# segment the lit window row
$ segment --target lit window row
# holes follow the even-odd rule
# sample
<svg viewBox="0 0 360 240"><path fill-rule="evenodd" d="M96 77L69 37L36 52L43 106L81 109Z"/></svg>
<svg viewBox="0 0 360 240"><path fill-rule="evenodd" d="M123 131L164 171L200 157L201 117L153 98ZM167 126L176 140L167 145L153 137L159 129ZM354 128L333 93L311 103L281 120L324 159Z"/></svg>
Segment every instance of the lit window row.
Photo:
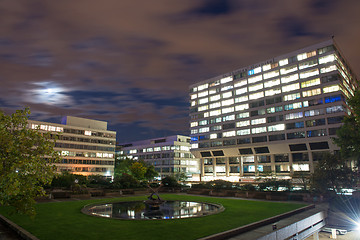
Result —
<svg viewBox="0 0 360 240"><path fill-rule="evenodd" d="M63 127L58 127L49 125L45 125L41 124L41 125L36 124L32 124L31 127L33 129L38 129L46 131L58 132L62 132L64 131ZM91 131L90 134L91 136Z"/></svg>

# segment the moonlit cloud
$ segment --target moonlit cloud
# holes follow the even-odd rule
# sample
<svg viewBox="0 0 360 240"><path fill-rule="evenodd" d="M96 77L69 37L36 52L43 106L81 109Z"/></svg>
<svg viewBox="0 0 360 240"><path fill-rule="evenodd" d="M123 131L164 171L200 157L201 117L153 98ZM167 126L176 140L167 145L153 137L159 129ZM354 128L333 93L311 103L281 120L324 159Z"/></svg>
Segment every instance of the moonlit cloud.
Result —
<svg viewBox="0 0 360 240"><path fill-rule="evenodd" d="M194 83L328 39L333 35L356 74L360 74L360 46L358 42L360 35L360 16L358 12L360 1L356 0L339 1L331 0L275 0L271 1L249 0L209 0L191 1L157 0L151 1L131 0L76 0L51 1L33 0L1 0L0 7L0 108L8 113L28 105L32 111L32 117L38 120L60 121L61 116L72 115L108 121L110 128L118 131L119 142L163 136L171 134L188 134L188 86Z"/></svg>

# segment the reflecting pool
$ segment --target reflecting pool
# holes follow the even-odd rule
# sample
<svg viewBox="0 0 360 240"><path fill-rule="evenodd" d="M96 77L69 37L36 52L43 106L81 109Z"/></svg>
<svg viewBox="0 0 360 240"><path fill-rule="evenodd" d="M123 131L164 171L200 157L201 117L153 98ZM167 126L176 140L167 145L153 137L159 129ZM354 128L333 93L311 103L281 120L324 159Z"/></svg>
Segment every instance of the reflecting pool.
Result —
<svg viewBox="0 0 360 240"><path fill-rule="evenodd" d="M85 206L82 210L83 213L96 216L109 218L126 219L174 219L195 217L199 217L208 215L218 213L224 210L223 206L215 204L209 203L196 202L182 201L166 201L158 205L151 205L147 204L143 201L133 201L129 202L120 202L114 203L100 204Z"/></svg>

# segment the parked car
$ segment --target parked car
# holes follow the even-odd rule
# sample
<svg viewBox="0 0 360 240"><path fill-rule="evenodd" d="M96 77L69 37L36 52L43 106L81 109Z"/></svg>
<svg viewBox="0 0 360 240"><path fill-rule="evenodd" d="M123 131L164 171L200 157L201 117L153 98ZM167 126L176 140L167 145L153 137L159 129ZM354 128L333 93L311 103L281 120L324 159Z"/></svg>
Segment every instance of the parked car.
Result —
<svg viewBox="0 0 360 240"><path fill-rule="evenodd" d="M336 230L336 234L339 235L343 235L347 233L347 230L333 227L323 227L321 231L325 232L332 233L332 229L335 229Z"/></svg>

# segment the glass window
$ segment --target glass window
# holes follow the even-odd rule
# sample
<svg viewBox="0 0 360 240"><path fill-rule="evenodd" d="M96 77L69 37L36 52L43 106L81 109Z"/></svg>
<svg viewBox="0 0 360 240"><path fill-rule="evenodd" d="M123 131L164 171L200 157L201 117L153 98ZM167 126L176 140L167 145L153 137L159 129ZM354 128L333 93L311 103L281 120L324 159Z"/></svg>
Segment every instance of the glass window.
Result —
<svg viewBox="0 0 360 240"><path fill-rule="evenodd" d="M250 116L249 112L243 112L245 113L240 113L236 115L237 119L246 118Z"/></svg>
<svg viewBox="0 0 360 240"><path fill-rule="evenodd" d="M191 122L190 127L194 127L198 126L198 122Z"/></svg>
<svg viewBox="0 0 360 240"><path fill-rule="evenodd" d="M301 88L311 87L312 86L319 85L320 83L320 79L318 78L310 80L309 80L301 83Z"/></svg>
<svg viewBox="0 0 360 240"><path fill-rule="evenodd" d="M247 109L249 109L249 104L243 104L239 105L236 105L235 108L236 111L241 111Z"/></svg>
<svg viewBox="0 0 360 240"><path fill-rule="evenodd" d="M218 110L210 111L209 115L212 116L213 116L221 115L221 110L220 109Z"/></svg>
<svg viewBox="0 0 360 240"><path fill-rule="evenodd" d="M235 95L240 95L246 93L247 93L247 87L243 87L245 88L236 89L235 91Z"/></svg>
<svg viewBox="0 0 360 240"><path fill-rule="evenodd" d="M236 123L236 127L242 127L250 125L250 120L246 120L244 121L240 121Z"/></svg>
<svg viewBox="0 0 360 240"><path fill-rule="evenodd" d="M233 88L233 85L226 85L222 87L221 90L221 91L225 91L229 90Z"/></svg>
<svg viewBox="0 0 360 240"><path fill-rule="evenodd" d="M229 112L234 112L234 107L230 107L226 108L223 108L222 110L222 114L231 113Z"/></svg>
<svg viewBox="0 0 360 240"><path fill-rule="evenodd" d="M302 92L303 97L308 97L317 95L321 94L321 89L319 88L315 89L313 89L305 91Z"/></svg>
<svg viewBox="0 0 360 240"><path fill-rule="evenodd" d="M249 86L249 92L256 91L262 89L263 89L263 84L261 83L259 84Z"/></svg>
<svg viewBox="0 0 360 240"><path fill-rule="evenodd" d="M317 69L313 69L309 71L303 72L300 73L300 77L301 79L311 77L311 76L315 76L319 74L319 70L316 68Z"/></svg>
<svg viewBox="0 0 360 240"><path fill-rule="evenodd" d="M230 99L222 101L221 105L222 103L222 106L226 106L234 104L234 99Z"/></svg>
<svg viewBox="0 0 360 240"><path fill-rule="evenodd" d="M293 164L293 170L296 171L310 171L309 164Z"/></svg>
<svg viewBox="0 0 360 240"><path fill-rule="evenodd" d="M275 124L277 125L268 126L268 132L278 131L282 131L285 130L285 124Z"/></svg>
<svg viewBox="0 0 360 240"><path fill-rule="evenodd" d="M251 120L251 125L256 125L266 123L266 118L257 118L259 119L255 119Z"/></svg>
<svg viewBox="0 0 360 240"><path fill-rule="evenodd" d="M289 101L294 100L300 98L300 93L292 93L294 94L285 95L284 97L284 101Z"/></svg>
<svg viewBox="0 0 360 240"><path fill-rule="evenodd" d="M222 137L232 137L236 135L235 129L234 131L223 132L222 135Z"/></svg>
<svg viewBox="0 0 360 240"><path fill-rule="evenodd" d="M248 78L248 83L250 83L248 84L253 83L263 80L263 79L262 75L258 75L253 77Z"/></svg>
<svg viewBox="0 0 360 240"><path fill-rule="evenodd" d="M232 91L227 92L222 94L222 98L227 98L232 97L233 94Z"/></svg>
<svg viewBox="0 0 360 240"><path fill-rule="evenodd" d="M286 128L287 130L292 129L300 128L304 128L304 122L291 122L293 123L288 123L286 124Z"/></svg>
<svg viewBox="0 0 360 240"><path fill-rule="evenodd" d="M218 95L216 95L210 96L210 101L216 101L221 99L221 97L219 93Z"/></svg>
<svg viewBox="0 0 360 240"><path fill-rule="evenodd" d="M298 83L294 83L296 84L285 85L287 86L282 86L282 92L287 92L295 90L300 89L300 84Z"/></svg>
<svg viewBox="0 0 360 240"><path fill-rule="evenodd" d="M235 115L229 115L222 117L222 121L230 121L235 120Z"/></svg>
<svg viewBox="0 0 360 240"><path fill-rule="evenodd" d="M241 102L248 101L248 96L246 95L243 96L235 98L235 103L240 103Z"/></svg>
<svg viewBox="0 0 360 240"><path fill-rule="evenodd" d="M202 127L204 128L199 128L199 133L209 132L209 127Z"/></svg>
<svg viewBox="0 0 360 240"><path fill-rule="evenodd" d="M283 77L281 77L281 83L283 84L298 80L299 78L299 77L298 73L295 74Z"/></svg>
<svg viewBox="0 0 360 240"><path fill-rule="evenodd" d="M273 80L269 80L271 81L264 82L264 87L266 88L278 85L280 84L280 79L275 79Z"/></svg>
<svg viewBox="0 0 360 240"><path fill-rule="evenodd" d="M208 91L202 91L204 92L199 92L198 95L199 99L201 97L204 97L208 95Z"/></svg>
<svg viewBox="0 0 360 240"><path fill-rule="evenodd" d="M295 103L284 105L284 109L285 111L290 110L301 108L302 108L302 102L298 102L296 103Z"/></svg>
<svg viewBox="0 0 360 240"><path fill-rule="evenodd" d="M191 97L192 100L197 98L197 94L192 94Z"/></svg>
<svg viewBox="0 0 360 240"><path fill-rule="evenodd" d="M260 98L264 97L264 92L262 91L260 92L254 93L249 95L249 99L251 100Z"/></svg>
<svg viewBox="0 0 360 240"><path fill-rule="evenodd" d="M307 131L307 137L315 137L326 136L327 134L326 129L317 129L319 130L315 130Z"/></svg>
<svg viewBox="0 0 360 240"><path fill-rule="evenodd" d="M310 127L317 126L325 125L325 118L320 118L322 119L315 119L306 121L306 127Z"/></svg>
<svg viewBox="0 0 360 240"><path fill-rule="evenodd" d="M267 131L266 128L267 127L259 127L257 128L253 128L251 129L251 133L254 134L263 133Z"/></svg>
<svg viewBox="0 0 360 240"><path fill-rule="evenodd" d="M272 113L279 112L283 111L283 107L281 106L277 106L279 107L275 107L267 108L266 111L268 113Z"/></svg>
<svg viewBox="0 0 360 240"><path fill-rule="evenodd" d="M335 61L335 54L329 54L331 55L324 56L319 58L319 64L322 64Z"/></svg>
<svg viewBox="0 0 360 240"><path fill-rule="evenodd" d="M221 107L221 103L220 102L216 102L209 105L209 107L210 109L217 108Z"/></svg>
<svg viewBox="0 0 360 240"><path fill-rule="evenodd" d="M272 78L278 76L279 76L279 70L274 70L276 71L273 71L266 73L263 74L263 78L266 79Z"/></svg>
<svg viewBox="0 0 360 240"><path fill-rule="evenodd" d="M208 109L208 105L206 105L198 107L198 111L201 112L199 111L204 111Z"/></svg>
<svg viewBox="0 0 360 240"><path fill-rule="evenodd" d="M280 69L280 73L283 75L293 72L298 70L297 65L293 65L291 66L290 66L283 68Z"/></svg>
<svg viewBox="0 0 360 240"><path fill-rule="evenodd" d="M282 93L281 92L281 88L279 87L277 88L270 89L265 91L265 96L272 96L278 94Z"/></svg>
<svg viewBox="0 0 360 240"><path fill-rule="evenodd" d="M201 85L198 86L198 91L200 91L208 88L208 83Z"/></svg>
<svg viewBox="0 0 360 240"><path fill-rule="evenodd" d="M318 59L312 59L314 60L307 61L299 64L299 68L300 70L304 69L318 65L317 60Z"/></svg>
<svg viewBox="0 0 360 240"><path fill-rule="evenodd" d="M334 71L338 70L337 69L336 65L330 65L332 66L328 66L320 69L320 73L326 73Z"/></svg>
<svg viewBox="0 0 360 240"><path fill-rule="evenodd" d="M340 112L344 112L345 110L345 108L343 106L339 105L338 106L334 106L328 107L326 108L326 112L327 114Z"/></svg>
<svg viewBox="0 0 360 240"><path fill-rule="evenodd" d="M249 135L250 133L250 129L240 129L242 130L237 130L237 134L238 136L245 135Z"/></svg>
<svg viewBox="0 0 360 240"><path fill-rule="evenodd" d="M288 120L302 118L303 116L303 112L300 112L296 113L290 113L285 115L285 120Z"/></svg>
<svg viewBox="0 0 360 240"><path fill-rule="evenodd" d="M324 114L324 109L315 109L313 110L309 110L304 112L306 118L307 117L308 117L320 115Z"/></svg>
<svg viewBox="0 0 360 240"><path fill-rule="evenodd" d="M293 132L291 133L287 133L287 139L294 139L301 138L305 138L305 132Z"/></svg>
<svg viewBox="0 0 360 240"><path fill-rule="evenodd" d="M234 86L235 88L238 87L242 86L247 85L247 80L245 79L246 80L242 80L235 83Z"/></svg>
<svg viewBox="0 0 360 240"><path fill-rule="evenodd" d="M227 76L229 77L222 78L220 81L221 85L222 84L229 82L233 80L233 77L231 76Z"/></svg>
<svg viewBox="0 0 360 240"><path fill-rule="evenodd" d="M280 66L283 66L288 64L288 59L282 59L284 60L280 60L279 63Z"/></svg>

